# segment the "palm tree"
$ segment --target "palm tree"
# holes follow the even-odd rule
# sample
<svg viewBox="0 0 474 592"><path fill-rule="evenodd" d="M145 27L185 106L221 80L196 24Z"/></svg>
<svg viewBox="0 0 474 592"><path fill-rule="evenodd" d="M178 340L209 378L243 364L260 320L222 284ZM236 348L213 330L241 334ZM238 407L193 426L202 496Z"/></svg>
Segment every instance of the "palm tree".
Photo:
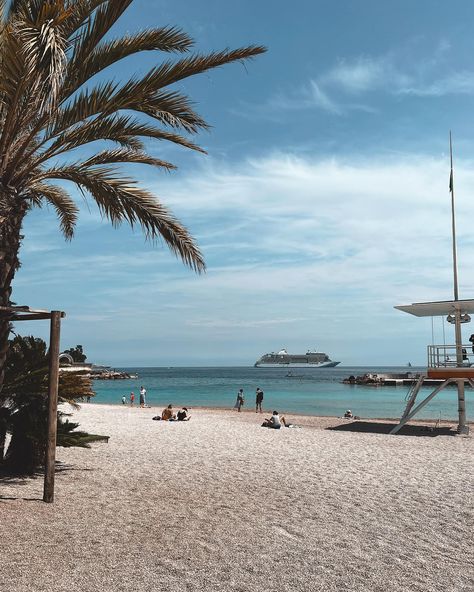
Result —
<svg viewBox="0 0 474 592"><path fill-rule="evenodd" d="M154 240L161 237L170 249L198 274L205 269L203 257L190 234L154 196L120 171L120 163L141 163L167 170L175 169L173 164L151 156L145 149L144 140L162 140L204 153L189 137L209 126L196 112L188 96L169 86L186 78L231 62L246 60L265 51L260 45L214 52L205 55L190 53L194 41L184 32L174 27L154 28L114 39L108 36L110 29L134 0L0 0L0 307L10 305L12 279L18 268L22 221L30 209L50 203L58 215L61 229L66 239L72 239L78 208L68 192L54 181L71 182L94 199L103 215L115 226L127 221L131 226L140 225L148 239ZM136 53L150 50L188 55L174 60L162 61L141 76L135 76L124 82L104 81L103 72L110 66ZM96 141L108 142L103 150L92 152L90 157L72 160L75 150ZM0 321L0 370L2 374L8 344L9 324Z"/></svg>

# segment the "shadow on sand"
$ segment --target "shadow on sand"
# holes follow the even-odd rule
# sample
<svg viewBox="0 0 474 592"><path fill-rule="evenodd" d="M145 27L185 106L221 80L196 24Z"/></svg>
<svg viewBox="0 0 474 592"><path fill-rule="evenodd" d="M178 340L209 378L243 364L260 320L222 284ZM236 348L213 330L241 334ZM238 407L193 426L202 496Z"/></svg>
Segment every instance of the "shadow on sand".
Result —
<svg viewBox="0 0 474 592"><path fill-rule="evenodd" d="M0 469L0 486L3 484L18 487L26 486L28 484L33 480L44 478L44 469L39 469L33 473L28 473L28 474L8 472ZM56 461L55 470L55 474L57 475L64 472L77 471L91 471L94 469L86 468L79 468L69 464L64 463L60 461ZM7 496L0 494L0 501L14 500L35 501L42 501L42 498L38 497L37 498L16 496Z"/></svg>
<svg viewBox="0 0 474 592"><path fill-rule="evenodd" d="M362 421L351 421L337 426L326 428L329 430L368 433L389 434L392 429L399 423L397 422L384 422ZM398 433L399 435L424 437L447 436L456 436L456 429L450 426L421 425L412 425L406 424Z"/></svg>

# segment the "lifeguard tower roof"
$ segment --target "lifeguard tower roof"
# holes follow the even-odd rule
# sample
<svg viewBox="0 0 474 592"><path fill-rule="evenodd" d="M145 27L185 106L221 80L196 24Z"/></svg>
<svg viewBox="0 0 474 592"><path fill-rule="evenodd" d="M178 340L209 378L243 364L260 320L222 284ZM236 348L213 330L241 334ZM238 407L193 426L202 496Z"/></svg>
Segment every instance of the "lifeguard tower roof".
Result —
<svg viewBox="0 0 474 592"><path fill-rule="evenodd" d="M414 303L410 305L403 305L395 306L394 308L418 317L426 317L443 316L453 314L458 310L461 314L474 313L474 299L470 299L468 300L444 301L420 303Z"/></svg>

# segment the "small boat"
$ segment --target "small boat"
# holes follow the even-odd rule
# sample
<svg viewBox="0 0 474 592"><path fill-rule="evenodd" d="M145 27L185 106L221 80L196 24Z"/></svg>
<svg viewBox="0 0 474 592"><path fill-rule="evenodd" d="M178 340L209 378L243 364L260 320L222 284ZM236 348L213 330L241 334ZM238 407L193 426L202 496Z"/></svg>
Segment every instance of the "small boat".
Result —
<svg viewBox="0 0 474 592"><path fill-rule="evenodd" d="M291 371L289 371L285 376L285 377L290 378L303 378L306 376L303 374L295 374Z"/></svg>

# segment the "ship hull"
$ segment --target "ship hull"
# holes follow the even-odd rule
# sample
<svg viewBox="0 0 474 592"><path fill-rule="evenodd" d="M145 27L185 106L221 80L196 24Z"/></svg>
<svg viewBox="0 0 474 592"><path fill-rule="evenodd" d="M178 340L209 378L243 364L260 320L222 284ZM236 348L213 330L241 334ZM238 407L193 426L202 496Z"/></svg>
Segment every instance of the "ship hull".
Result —
<svg viewBox="0 0 474 592"><path fill-rule="evenodd" d="M282 362L278 363L270 362L269 363L263 362L256 362L253 367L262 368L286 368L284 369L293 368L309 368L313 369L318 368L329 368L337 366L341 362L335 361L328 361L330 362L316 363L302 363Z"/></svg>

